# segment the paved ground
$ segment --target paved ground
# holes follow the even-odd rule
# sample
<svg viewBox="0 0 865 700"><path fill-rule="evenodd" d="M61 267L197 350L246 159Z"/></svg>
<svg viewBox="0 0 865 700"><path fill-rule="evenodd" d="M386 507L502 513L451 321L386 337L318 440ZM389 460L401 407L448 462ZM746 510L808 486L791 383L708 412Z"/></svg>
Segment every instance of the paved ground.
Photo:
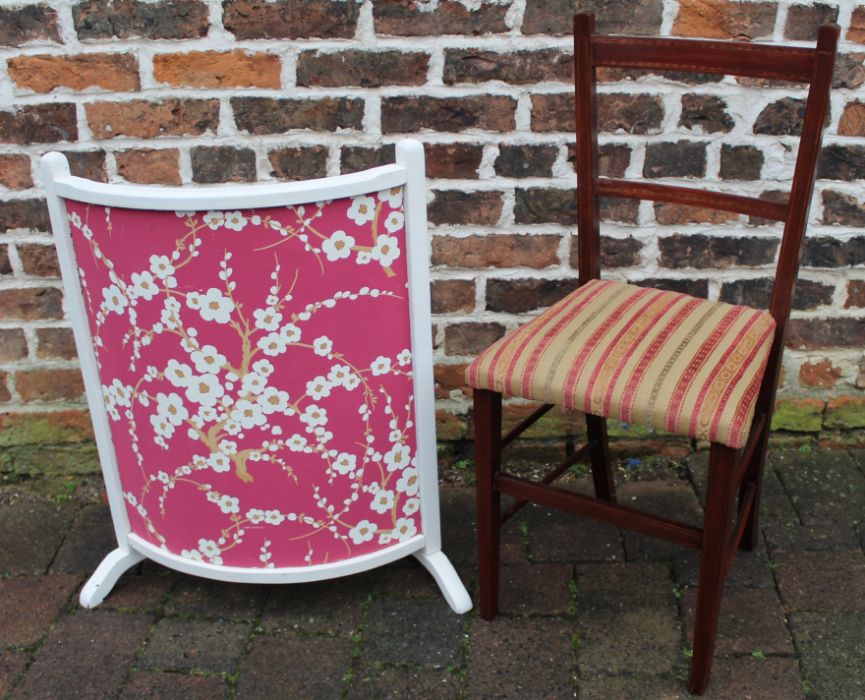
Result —
<svg viewBox="0 0 865 700"><path fill-rule="evenodd" d="M697 560L692 552L537 508L525 509L505 530L502 614L492 623L451 613L423 569L408 560L362 575L323 584L276 587L217 584L176 574L149 563L125 575L105 604L90 612L77 607L77 589L112 544L107 511L91 488L49 498L19 485L0 490L0 697L23 698L460 698L578 698L588 700L684 698ZM764 547L737 560L726 595L709 698L860 700L865 691L865 451L799 451L775 452L764 493ZM621 472L620 501L696 519L705 472L705 455L697 454L676 470L632 462ZM445 486L442 499L446 550L473 591L476 583L472 490Z"/></svg>

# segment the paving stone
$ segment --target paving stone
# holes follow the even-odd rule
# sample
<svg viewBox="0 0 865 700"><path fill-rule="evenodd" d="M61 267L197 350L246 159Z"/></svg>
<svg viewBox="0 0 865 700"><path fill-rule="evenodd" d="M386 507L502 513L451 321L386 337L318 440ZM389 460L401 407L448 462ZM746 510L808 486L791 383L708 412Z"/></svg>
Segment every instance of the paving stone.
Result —
<svg viewBox="0 0 865 700"><path fill-rule="evenodd" d="M508 614L543 614L554 615L568 613L572 603L572 595L571 588L574 577L573 566L569 564L553 563L511 563L502 565L500 573L500 612Z"/></svg>
<svg viewBox="0 0 865 700"><path fill-rule="evenodd" d="M176 584L182 575L165 570L155 573L138 573L134 567L122 576L104 601L100 606L111 609L152 610L161 606L172 587Z"/></svg>
<svg viewBox="0 0 865 700"><path fill-rule="evenodd" d="M726 581L727 587L768 588L774 587L775 583L769 559L762 544L758 548L752 551L739 551L729 572ZM684 549L677 554L673 560L674 577L677 583L682 586L697 586L699 581L700 551L692 549Z"/></svg>
<svg viewBox="0 0 865 700"><path fill-rule="evenodd" d="M17 679L24 669L27 663L27 656L22 653L6 650L7 651L0 650L0 697L5 697L7 693L11 690Z"/></svg>
<svg viewBox="0 0 865 700"><path fill-rule="evenodd" d="M565 561L569 562L622 561L624 557L620 532L617 528L591 519L578 517L572 514L530 504L521 511L528 525L529 552L533 561Z"/></svg>
<svg viewBox="0 0 865 700"><path fill-rule="evenodd" d="M357 629L360 624L370 585L368 575L360 575L315 582L274 587L264 609L260 625L267 630L298 631L309 633L333 633L348 634Z"/></svg>
<svg viewBox="0 0 865 700"><path fill-rule="evenodd" d="M656 700L687 700L693 697L687 693L686 684L683 680L677 678L645 676L641 675L624 677L604 677L581 680L579 684L579 696L580 700Z"/></svg>
<svg viewBox="0 0 865 700"><path fill-rule="evenodd" d="M857 547L857 537L853 526L848 523L833 523L827 522L814 526L810 526L793 523L782 525L775 525L767 524L763 530L767 545L771 553L776 550L797 551L822 550L849 550Z"/></svg>
<svg viewBox="0 0 865 700"><path fill-rule="evenodd" d="M99 504L91 504L83 507L79 512L77 517L51 565L51 572L71 572L92 573L107 554L117 547L117 543L108 506Z"/></svg>
<svg viewBox="0 0 865 700"><path fill-rule="evenodd" d="M850 454L845 451L816 451L806 454L790 451L773 452L770 457L803 524L816 525L822 522L845 523L852 521L865 521L865 476L858 468Z"/></svg>
<svg viewBox="0 0 865 700"><path fill-rule="evenodd" d="M500 616L489 622L479 619L473 620L469 653L466 696L472 698L573 698L575 681L573 675L574 653L572 642L573 628L569 622L553 618L544 620L535 618L513 619Z"/></svg>
<svg viewBox="0 0 865 700"><path fill-rule="evenodd" d="M683 663L681 652L681 631L668 567L655 563L634 563L630 564L586 564L577 566L577 596L578 666L581 677L627 673L661 674L680 669Z"/></svg>
<svg viewBox="0 0 865 700"><path fill-rule="evenodd" d="M15 646L30 646L46 635L49 626L66 604L81 579L73 575L50 575L48 576L22 576L0 581L0 647Z"/></svg>
<svg viewBox="0 0 865 700"><path fill-rule="evenodd" d="M786 608L790 610L832 610L865 611L865 554L859 549L852 551L805 552L776 552L773 557L780 594Z"/></svg>
<svg viewBox="0 0 865 700"><path fill-rule="evenodd" d="M74 508L71 503L59 504L29 493L5 490L0 493L0 575L35 574L44 573L52 561L75 514Z"/></svg>
<svg viewBox="0 0 865 700"><path fill-rule="evenodd" d="M213 618L235 620L255 620L261 615L269 590L269 586L234 583L229 583L188 576L184 576L179 581L165 605L165 612L169 615L185 615L200 618Z"/></svg>
<svg viewBox="0 0 865 700"><path fill-rule="evenodd" d="M372 569L366 574L372 582L372 591L374 595L384 594L389 595L421 597L437 597L441 595L440 589L431 575L420 563L415 557L406 557L388 565ZM467 589L471 588L476 569L474 564L462 563L455 566L457 572ZM369 587L363 587L364 592Z"/></svg>
<svg viewBox="0 0 865 700"><path fill-rule="evenodd" d="M109 611L81 611L63 618L51 631L12 697L39 700L50 698L99 698L112 697L117 693L137 650L146 638L151 620L149 616L141 614L126 614Z"/></svg>
<svg viewBox="0 0 865 700"><path fill-rule="evenodd" d="M157 700L161 698L183 698L183 700L216 700L229 697L228 686L221 676L186 675L175 673L145 672L136 672L130 678L119 696L120 700Z"/></svg>
<svg viewBox="0 0 865 700"><path fill-rule="evenodd" d="M790 627L799 653L803 676L813 690L816 697L841 699L865 697L865 639L862 634L865 629L865 613L834 612L796 613L790 617Z"/></svg>
<svg viewBox="0 0 865 700"><path fill-rule="evenodd" d="M245 645L252 628L249 624L224 622L163 618L157 625L139 659L139 666L148 669L221 673L232 673L236 671L244 651Z"/></svg>
<svg viewBox="0 0 865 700"><path fill-rule="evenodd" d="M239 700L286 698L302 698L306 700L329 700L340 697L343 678L350 668L352 644L349 639L322 637L293 637L264 635L256 638L241 669L235 697Z"/></svg>
<svg viewBox="0 0 865 700"><path fill-rule="evenodd" d="M399 668L365 668L354 676L346 697L352 700L402 700L406 698L422 698L426 700L449 700L457 698L459 693L459 678L448 671L438 670Z"/></svg>
<svg viewBox="0 0 865 700"><path fill-rule="evenodd" d="M701 525L702 513L696 496L688 481L678 480L642 481L627 483L618 488L618 502L624 505L696 525ZM622 532L627 561L666 561L671 559L683 549L680 545L627 530Z"/></svg>
<svg viewBox="0 0 865 700"><path fill-rule="evenodd" d="M373 600L369 606L360 649L361 660L366 663L380 662L416 665L443 668L458 665L461 658L463 617L452 612L443 599L408 598L404 599L383 598Z"/></svg>
<svg viewBox="0 0 865 700"><path fill-rule="evenodd" d="M707 691L702 697L706 700L748 700L805 700L797 661L793 658L758 658L749 656L745 657L717 658L714 663L711 677Z"/></svg>
<svg viewBox="0 0 865 700"><path fill-rule="evenodd" d="M794 650L785 623L780 600L775 589L728 588L724 593L717 636L716 654L749 654L757 651L766 654L793 654ZM681 602L682 614L686 627L689 649L693 644L693 626L696 608L697 588L690 588L683 591Z"/></svg>

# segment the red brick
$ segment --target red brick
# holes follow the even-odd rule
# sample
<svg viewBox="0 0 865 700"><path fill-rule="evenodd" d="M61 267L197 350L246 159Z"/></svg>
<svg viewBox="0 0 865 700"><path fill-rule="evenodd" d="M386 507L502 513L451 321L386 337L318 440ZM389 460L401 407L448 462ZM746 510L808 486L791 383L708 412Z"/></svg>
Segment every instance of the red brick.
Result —
<svg viewBox="0 0 865 700"><path fill-rule="evenodd" d="M56 10L44 4L31 4L15 7L0 7L0 46L19 46L31 41L61 41L58 28Z"/></svg>
<svg viewBox="0 0 865 700"><path fill-rule="evenodd" d="M829 359L824 359L816 362L806 362L801 365L799 375L799 379L802 386L806 387L829 388L833 388L841 375L841 370L833 365Z"/></svg>
<svg viewBox="0 0 865 700"><path fill-rule="evenodd" d="M783 37L793 40L815 41L820 26L826 23L837 21L838 9L827 4L818 3L812 6L806 5L791 5L789 9Z"/></svg>
<svg viewBox="0 0 865 700"><path fill-rule="evenodd" d="M483 150L482 145L459 143L448 143L444 144L425 144L426 170L428 178L445 178L478 179L478 170L482 158Z"/></svg>
<svg viewBox="0 0 865 700"><path fill-rule="evenodd" d="M260 0L226 0L223 9L223 24L228 31L233 33L238 40L251 39L292 39L317 37L326 38L350 38L354 36L360 7L358 3L330 0L278 0L271 2Z"/></svg>
<svg viewBox="0 0 865 700"><path fill-rule="evenodd" d="M473 280L436 280L431 283L431 294L432 312L436 314L459 312L472 312L475 307L475 284Z"/></svg>
<svg viewBox="0 0 865 700"><path fill-rule="evenodd" d="M515 126L516 100L508 96L494 95L455 97L404 96L383 98L381 108L381 124L384 133L414 133L423 129L428 129L444 132L460 132L469 129L477 129L500 132L511 131Z"/></svg>
<svg viewBox="0 0 865 700"><path fill-rule="evenodd" d="M661 25L663 9L662 0L630 0L626 2L618 0L550 0L527 0L522 29L524 34L537 34L568 35L572 33L574 11L594 13L596 21L596 30L602 34L623 34L652 35L658 33Z"/></svg>
<svg viewBox="0 0 865 700"><path fill-rule="evenodd" d="M61 56L45 54L13 57L7 62L9 75L18 87L30 89L38 93L47 93L59 87L77 91L95 87L116 92L134 91L139 89L138 62L133 55L126 53L96 53Z"/></svg>
<svg viewBox="0 0 865 700"><path fill-rule="evenodd" d="M434 367L435 389L436 398L441 399L445 399L450 398L451 392L457 390L467 396L471 396L471 388L465 383L465 371L468 365L463 363L456 364L439 364Z"/></svg>
<svg viewBox="0 0 865 700"><path fill-rule="evenodd" d="M43 369L41 370L20 371L15 374L16 388L23 401L77 400L83 395L84 388L80 370L76 369Z"/></svg>
<svg viewBox="0 0 865 700"><path fill-rule="evenodd" d="M449 324L445 329L445 350L448 355L458 355L465 356L475 355L503 336L505 332L505 327L498 323L466 322L462 323Z"/></svg>
<svg viewBox="0 0 865 700"><path fill-rule="evenodd" d="M0 361L5 362L15 361L27 358L27 342L23 330L18 328L0 330Z"/></svg>
<svg viewBox="0 0 865 700"><path fill-rule="evenodd" d="M679 36L745 40L770 37L773 33L777 8L777 2L743 2L736 0L679 0L679 11L671 34Z"/></svg>
<svg viewBox="0 0 865 700"><path fill-rule="evenodd" d="M373 13L376 33L406 36L441 35L473 35L508 32L508 28L504 21L508 9L507 5L483 1L478 8L470 10L462 3L452 0L441 0L431 12L425 7L418 7L417 3L400 0L377 0L373 4Z"/></svg>
<svg viewBox="0 0 865 700"><path fill-rule="evenodd" d="M351 173L378 166L393 163L395 158L395 144L384 144L377 147L345 146L341 150L341 173ZM429 170L429 163L427 163L427 174L432 177Z"/></svg>
<svg viewBox="0 0 865 700"><path fill-rule="evenodd" d="M101 182L107 182L107 174L105 162L105 151L97 150L99 151L70 151L65 153L70 167L71 173L77 176Z"/></svg>
<svg viewBox="0 0 865 700"><path fill-rule="evenodd" d="M272 168L271 175L284 180L302 180L323 177L327 174L328 147L324 146L305 146L303 147L287 147L273 150L268 155Z"/></svg>
<svg viewBox="0 0 865 700"><path fill-rule="evenodd" d="M494 165L496 174L505 177L552 177L552 168L558 156L559 147L553 144L545 145L526 144L522 145L501 144L499 148L499 152Z"/></svg>
<svg viewBox="0 0 865 700"><path fill-rule="evenodd" d="M557 49L546 49L531 51L513 51L501 52L466 49L449 49L445 51L444 80L445 84L475 83L490 81L500 81L511 84L526 84L550 81L573 83L573 54Z"/></svg>
<svg viewBox="0 0 865 700"><path fill-rule="evenodd" d="M37 349L37 356L41 359L76 359L77 353L73 334L71 328L52 327L53 328L40 328L36 330L38 344Z"/></svg>
<svg viewBox="0 0 865 700"><path fill-rule="evenodd" d="M716 210L669 203L655 203L654 208L655 218L658 223L666 225L678 225L690 223L707 223L716 224L734 221L738 221L738 214Z"/></svg>
<svg viewBox="0 0 865 700"><path fill-rule="evenodd" d="M192 39L206 36L209 28L207 4L195 0L160 0L156 2L144 2L140 0L86 0L73 6L73 19L79 39L108 39L112 38L127 39L137 38L154 39Z"/></svg>
<svg viewBox="0 0 865 700"><path fill-rule="evenodd" d="M167 136L195 136L217 131L219 116L219 102L214 99L205 100L170 98L159 101L135 100L124 102L98 102L85 105L88 122L95 138L104 139L126 136L141 138L151 138Z"/></svg>
<svg viewBox="0 0 865 700"><path fill-rule="evenodd" d="M486 191L466 192L459 190L440 190L434 192L434 199L428 206L428 214L430 222L434 224L474 224L492 226L497 224L501 215L503 205L501 193L496 191Z"/></svg>
<svg viewBox="0 0 865 700"><path fill-rule="evenodd" d="M15 190L26 189L33 186L33 182L31 172L31 164L29 156L9 154L10 155L0 155L0 185L7 188Z"/></svg>
<svg viewBox="0 0 865 700"><path fill-rule="evenodd" d="M18 243L17 248L25 274L43 277L60 277L59 263L54 245L47 245Z"/></svg>
<svg viewBox="0 0 865 700"><path fill-rule="evenodd" d="M855 196L829 190L824 190L822 194L823 206L823 223L857 227L865 227L865 205L860 204Z"/></svg>
<svg viewBox="0 0 865 700"><path fill-rule="evenodd" d="M15 111L0 111L0 142L25 145L33 143L52 143L78 140L76 108L73 103L51 103L19 106Z"/></svg>
<svg viewBox="0 0 865 700"><path fill-rule="evenodd" d="M46 202L41 199L17 199L13 200L0 201L0 232L4 232L18 229L38 231L50 231L50 224Z"/></svg>
<svg viewBox="0 0 865 700"><path fill-rule="evenodd" d="M238 49L231 51L194 51L182 53L160 54L153 58L154 77L157 81L171 85L204 88L257 87L266 88L278 88L282 85L280 79L281 63L279 57L272 54Z"/></svg>
<svg viewBox="0 0 865 700"><path fill-rule="evenodd" d="M256 159L255 152L248 148L236 148L229 146L197 146L190 150L193 182L204 184L231 182L251 182L256 180Z"/></svg>
<svg viewBox="0 0 865 700"><path fill-rule="evenodd" d="M578 285L578 281L576 277L565 279L492 279L487 281L486 292L486 308L492 312L525 313L547 307L558 301L576 289Z"/></svg>
<svg viewBox="0 0 865 700"><path fill-rule="evenodd" d="M573 132L575 123L574 98L573 93L532 94L531 127L532 131L545 133L550 132Z"/></svg>
<svg viewBox="0 0 865 700"><path fill-rule="evenodd" d="M791 320L788 325L788 332L786 341L787 347L810 349L837 347L862 348L865 344L865 325L860 318L803 318Z"/></svg>
<svg viewBox="0 0 865 700"><path fill-rule="evenodd" d="M5 403L10 401L12 397L10 392L8 388L8 381L9 373L5 371L0 371L0 402Z"/></svg>
<svg viewBox="0 0 865 700"><path fill-rule="evenodd" d="M432 240L432 264L456 268L495 268L528 267L539 269L559 264L558 249L561 238L556 235L536 235L498 234L489 236L470 236L466 237L434 236Z"/></svg>
<svg viewBox="0 0 865 700"><path fill-rule="evenodd" d="M838 134L848 136L865 136L865 103L857 100L846 104L838 125Z"/></svg>
<svg viewBox="0 0 865 700"><path fill-rule="evenodd" d="M362 99L345 97L337 98L305 99L280 99L260 97L240 97L230 99L238 129L256 135L283 133L293 129L310 129L316 131L335 131L339 129L361 129L364 111L364 103Z"/></svg>
<svg viewBox="0 0 865 700"><path fill-rule="evenodd" d="M13 272L8 251L8 245L0 245L0 275L11 275Z"/></svg>
<svg viewBox="0 0 865 700"><path fill-rule="evenodd" d="M144 184L180 185L181 181L179 170L179 151L175 149L154 149L143 148L114 152L118 174L129 182Z"/></svg>
<svg viewBox="0 0 865 700"><path fill-rule="evenodd" d="M0 290L0 320L27 320L60 319L63 315L61 290L54 288L28 288L24 289L12 289Z"/></svg>
<svg viewBox="0 0 865 700"><path fill-rule="evenodd" d="M387 85L421 85L426 82L429 60L428 53L406 52L396 50L384 51L345 50L337 52L307 51L300 54L297 65L297 85L305 86L339 87L343 86L376 87Z"/></svg>
<svg viewBox="0 0 865 700"><path fill-rule="evenodd" d="M865 43L865 6L858 6L854 11L851 17L850 24L846 36L847 40L858 43Z"/></svg>
<svg viewBox="0 0 865 700"><path fill-rule="evenodd" d="M845 308L865 308L865 280L849 280L847 288L847 298L845 302Z"/></svg>

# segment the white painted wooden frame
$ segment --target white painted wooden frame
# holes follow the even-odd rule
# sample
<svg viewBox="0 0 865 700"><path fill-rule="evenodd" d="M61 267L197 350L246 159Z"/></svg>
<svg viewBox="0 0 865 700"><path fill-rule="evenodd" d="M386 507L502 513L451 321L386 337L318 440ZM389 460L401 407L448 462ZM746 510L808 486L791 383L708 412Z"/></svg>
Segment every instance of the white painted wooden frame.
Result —
<svg viewBox="0 0 865 700"><path fill-rule="evenodd" d="M72 325L118 546L103 560L81 591L80 603L87 608L96 606L106 597L122 573L145 557L184 573L225 581L253 583L290 583L326 579L363 571L413 554L434 577L450 607L459 614L471 609L471 598L453 567L441 549L429 284L429 244L426 213L426 188L423 145L415 140L404 140L396 146L396 163L353 174L294 183L168 187L98 183L71 175L66 157L57 152L42 157L42 170L52 226L54 231L65 292L67 311ZM165 552L130 531L107 411L102 398L101 384L67 218L65 199L100 205L145 210L198 211L287 206L359 195L404 185L404 201L413 369L413 383L422 532L410 539L376 552L323 565L262 569L212 565Z"/></svg>

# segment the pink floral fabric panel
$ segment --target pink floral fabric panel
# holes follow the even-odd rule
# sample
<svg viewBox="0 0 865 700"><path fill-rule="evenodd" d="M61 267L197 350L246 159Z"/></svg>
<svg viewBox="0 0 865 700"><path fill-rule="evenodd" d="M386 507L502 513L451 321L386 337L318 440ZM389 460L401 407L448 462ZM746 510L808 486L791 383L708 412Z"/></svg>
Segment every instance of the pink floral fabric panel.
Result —
<svg viewBox="0 0 865 700"><path fill-rule="evenodd" d="M365 196L297 206L238 211L158 212L117 209L66 201L70 226L132 531L169 552L217 565L266 568L325 564L386 548L421 533L412 384L408 295L402 187Z"/></svg>

